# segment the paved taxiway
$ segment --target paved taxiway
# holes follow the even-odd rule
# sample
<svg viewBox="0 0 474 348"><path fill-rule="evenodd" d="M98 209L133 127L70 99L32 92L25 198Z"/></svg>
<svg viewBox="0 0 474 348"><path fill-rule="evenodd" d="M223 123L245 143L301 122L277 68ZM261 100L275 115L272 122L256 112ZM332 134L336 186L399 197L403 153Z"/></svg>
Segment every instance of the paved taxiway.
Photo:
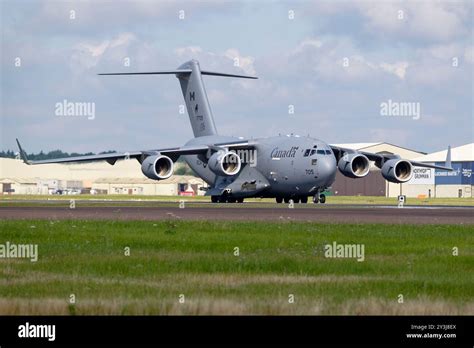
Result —
<svg viewBox="0 0 474 348"><path fill-rule="evenodd" d="M6 206L0 207L0 219L49 219L53 220L78 219L149 220L177 219L190 220L224 220L247 221L306 221L330 223L382 223L405 224L474 224L474 207L468 207L409 207L399 208L395 207L353 206L334 206L328 205L302 208L297 205L292 210L286 206L255 207L250 204L217 206L211 204L203 206L195 206L188 204L185 208L173 207L126 206L114 207L107 206L91 207L77 207L73 209L66 207L49 206L33 207L22 207Z"/></svg>

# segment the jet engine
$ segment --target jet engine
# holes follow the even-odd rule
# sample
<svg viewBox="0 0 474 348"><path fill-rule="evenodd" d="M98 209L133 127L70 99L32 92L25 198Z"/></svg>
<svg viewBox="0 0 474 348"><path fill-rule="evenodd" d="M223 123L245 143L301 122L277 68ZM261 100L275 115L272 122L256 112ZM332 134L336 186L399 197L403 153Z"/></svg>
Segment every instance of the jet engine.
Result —
<svg viewBox="0 0 474 348"><path fill-rule="evenodd" d="M240 171L241 165L241 159L236 153L232 152L227 152L220 151L216 152L209 158L208 163L209 169L215 174L221 176L231 176L236 174Z"/></svg>
<svg viewBox="0 0 474 348"><path fill-rule="evenodd" d="M338 162L338 167L341 173L345 176L353 178L360 178L366 176L369 172L370 164L369 160L366 156L362 154L358 154L354 153L355 154L347 154L340 158Z"/></svg>
<svg viewBox="0 0 474 348"><path fill-rule="evenodd" d="M173 161L168 157L163 155L154 155L152 156L148 156L142 163L141 169L144 175L149 178L155 180L163 180L168 178L172 175L173 171L174 165Z"/></svg>
<svg viewBox="0 0 474 348"><path fill-rule="evenodd" d="M410 180L413 174L413 168L412 164L408 161L399 159L391 159L384 163L381 169L383 177L387 180L394 183L402 183L406 182Z"/></svg>

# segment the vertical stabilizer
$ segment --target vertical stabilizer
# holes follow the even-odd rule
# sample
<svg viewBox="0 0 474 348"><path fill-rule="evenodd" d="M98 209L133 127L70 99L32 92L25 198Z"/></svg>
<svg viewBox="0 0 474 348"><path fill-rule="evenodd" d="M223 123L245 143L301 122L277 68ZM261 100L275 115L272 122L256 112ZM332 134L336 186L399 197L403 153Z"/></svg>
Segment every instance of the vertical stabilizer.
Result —
<svg viewBox="0 0 474 348"><path fill-rule="evenodd" d="M205 89L203 82L199 64L196 60L192 60L185 63L178 68L178 70L191 70L191 73L176 74L177 78L179 79L182 91L193 132L195 137L198 137L212 135L216 135L217 133L212 113Z"/></svg>

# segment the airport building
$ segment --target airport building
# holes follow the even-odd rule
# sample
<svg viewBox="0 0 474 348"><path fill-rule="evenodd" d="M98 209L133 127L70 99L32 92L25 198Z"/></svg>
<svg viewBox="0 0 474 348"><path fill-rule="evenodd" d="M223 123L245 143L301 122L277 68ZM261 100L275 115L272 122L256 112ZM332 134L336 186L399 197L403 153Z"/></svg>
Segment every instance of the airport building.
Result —
<svg viewBox="0 0 474 348"><path fill-rule="evenodd" d="M73 194L88 193L95 194L160 195L201 195L205 193L199 188L208 186L202 179L187 175L174 175L169 179L157 181L146 178L141 171L140 164L135 160L119 161L113 166L105 162L96 162L73 164L53 164L30 166L17 159L0 158L0 194Z"/></svg>
<svg viewBox="0 0 474 348"><path fill-rule="evenodd" d="M161 181L152 180L145 177L141 178L99 178L92 183L91 192L95 194L109 194L142 195L201 195L205 193L199 190L199 188L205 185L202 180L193 176L179 175L174 175L168 179Z"/></svg>
<svg viewBox="0 0 474 348"><path fill-rule="evenodd" d="M444 198L448 197L473 198L474 180L473 172L474 168L474 143L459 146L451 149L451 156L453 171L449 172L427 168L415 168L414 175L410 181L402 185L402 193L408 197L433 197ZM445 150L414 158L416 161L433 164L443 165L446 158L447 150Z"/></svg>
<svg viewBox="0 0 474 348"><path fill-rule="evenodd" d="M38 184L38 180L33 178L27 178L14 177L10 178L0 178L0 183L2 190L1 189L2 194L48 194L48 189Z"/></svg>

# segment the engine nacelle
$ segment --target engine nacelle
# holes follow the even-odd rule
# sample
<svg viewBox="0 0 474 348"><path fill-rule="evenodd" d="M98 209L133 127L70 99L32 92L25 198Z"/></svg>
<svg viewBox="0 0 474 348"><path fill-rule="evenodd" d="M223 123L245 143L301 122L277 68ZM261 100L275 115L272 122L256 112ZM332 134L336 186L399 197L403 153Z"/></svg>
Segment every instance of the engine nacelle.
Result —
<svg viewBox="0 0 474 348"><path fill-rule="evenodd" d="M391 182L396 183L402 183L406 182L410 180L413 174L413 168L412 164L408 161L399 159L391 159L384 163L381 169L382 175L385 179Z"/></svg>
<svg viewBox="0 0 474 348"><path fill-rule="evenodd" d="M241 165L241 159L236 153L232 152L228 152L218 151L211 156L208 161L208 166L211 171L215 174L221 176L231 176L236 174L240 171Z"/></svg>
<svg viewBox="0 0 474 348"><path fill-rule="evenodd" d="M369 159L365 155L361 154L353 153L355 154L347 154L340 158L338 162L338 167L341 173L345 176L353 178L360 178L365 176L369 173L370 165Z"/></svg>
<svg viewBox="0 0 474 348"><path fill-rule="evenodd" d="M172 160L168 157L163 155L155 155L149 156L142 162L141 168L144 175L149 178L155 180L163 180L169 178L173 173L174 164Z"/></svg>

